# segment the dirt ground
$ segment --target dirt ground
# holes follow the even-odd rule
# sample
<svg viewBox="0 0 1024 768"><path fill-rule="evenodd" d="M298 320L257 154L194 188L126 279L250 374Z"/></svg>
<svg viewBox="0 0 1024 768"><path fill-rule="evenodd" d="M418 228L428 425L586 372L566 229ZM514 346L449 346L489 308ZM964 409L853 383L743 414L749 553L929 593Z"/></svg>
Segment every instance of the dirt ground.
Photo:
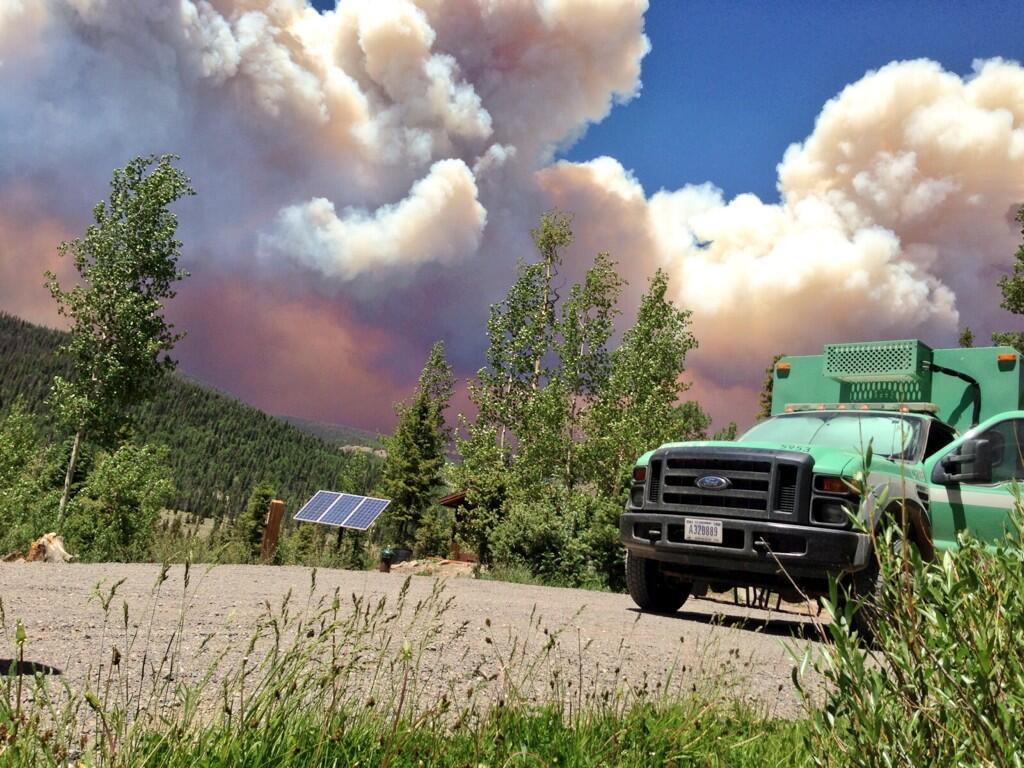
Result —
<svg viewBox="0 0 1024 768"><path fill-rule="evenodd" d="M799 714L802 706L791 679L792 655L817 646L815 626L792 605L776 612L737 606L723 600L691 599L673 616L639 614L627 595L521 585L463 577L444 580L442 595L449 604L443 615L445 631L423 646L422 675L432 686L453 688L470 679L483 679L531 635L558 636L552 664L562 664L581 688L593 689L610 684L657 686L663 683L682 689L710 685L724 694L762 707L767 714L789 717ZM171 643L182 616L181 648L183 660L175 673L194 683L203 672L212 653L224 652L227 669L241 661L254 628L291 591L300 610L310 591L311 569L293 567L234 566L192 567L188 591L183 589L184 566L172 566L156 600L153 589L161 568L145 564L0 564L0 592L5 620L0 666L11 664L15 620L23 620L27 635L25 660L56 669L75 687L119 646L127 664L136 663L144 643L137 640L131 650L123 636L123 611L129 612L129 633L149 637L151 649ZM407 575L321 569L316 576L316 595L329 595L337 589L344 606L362 598L374 602L383 597L393 606ZM408 594L408 614L436 588L437 578L412 574ZM122 579L111 602L109 626L105 629L101 596ZM414 621L404 631L417 633Z"/></svg>

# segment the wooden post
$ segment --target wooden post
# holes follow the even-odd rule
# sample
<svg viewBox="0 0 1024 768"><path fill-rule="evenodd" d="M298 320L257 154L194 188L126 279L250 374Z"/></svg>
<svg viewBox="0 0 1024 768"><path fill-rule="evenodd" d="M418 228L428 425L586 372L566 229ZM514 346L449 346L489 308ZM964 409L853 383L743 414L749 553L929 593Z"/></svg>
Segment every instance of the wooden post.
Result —
<svg viewBox="0 0 1024 768"><path fill-rule="evenodd" d="M283 501L274 499L270 504L266 520L261 546L261 562L265 564L272 562L278 545L281 523L283 518L285 506Z"/></svg>

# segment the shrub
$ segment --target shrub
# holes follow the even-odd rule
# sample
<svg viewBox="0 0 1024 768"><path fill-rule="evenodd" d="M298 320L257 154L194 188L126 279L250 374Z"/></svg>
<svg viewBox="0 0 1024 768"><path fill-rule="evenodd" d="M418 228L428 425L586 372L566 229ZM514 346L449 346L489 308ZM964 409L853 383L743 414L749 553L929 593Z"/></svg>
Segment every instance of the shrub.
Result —
<svg viewBox="0 0 1024 768"><path fill-rule="evenodd" d="M84 560L103 561L107 560L122 561L138 560L149 552L149 545L160 510L172 497L173 489L166 461L166 449L126 443L112 453L102 457L69 508L63 531L70 552Z"/></svg>
<svg viewBox="0 0 1024 768"><path fill-rule="evenodd" d="M617 546L617 527L611 535L607 522L614 503L578 490L568 490L556 487L550 491L550 495L507 502L504 517L494 530L492 538L493 563L500 568L525 569L545 582L558 585L606 588L620 578L620 571L611 572L609 564L617 556L612 552ZM616 521L619 509L615 507L614 516Z"/></svg>
<svg viewBox="0 0 1024 768"><path fill-rule="evenodd" d="M0 421L0 502L4 523L0 530L0 555L13 551L24 552L30 542L52 528L60 496L54 483L52 468L55 452L42 448L36 422L20 404L16 402L12 408Z"/></svg>
<svg viewBox="0 0 1024 768"><path fill-rule="evenodd" d="M248 499L245 513L238 516L237 523L239 536L248 550L248 554L250 562L258 562L261 552L262 541L270 502L275 498L276 491L269 483L263 482L254 487Z"/></svg>
<svg viewBox="0 0 1024 768"><path fill-rule="evenodd" d="M427 557L431 556L448 557L453 533L453 515L447 508L435 505L422 515L415 535L414 550L414 557Z"/></svg>
<svg viewBox="0 0 1024 768"><path fill-rule="evenodd" d="M893 549L886 545L896 531L886 530L877 549L883 580L871 609L873 642L867 649L852 625L853 603L838 609L835 592L827 604L834 618L829 629L832 641L816 666L832 686L823 709L813 709L809 742L820 766L961 765L1020 765L1024 750L1024 616L1024 562L1018 502L1016 530L991 549L965 534L959 539L959 550L946 552L937 562L924 562L912 547Z"/></svg>

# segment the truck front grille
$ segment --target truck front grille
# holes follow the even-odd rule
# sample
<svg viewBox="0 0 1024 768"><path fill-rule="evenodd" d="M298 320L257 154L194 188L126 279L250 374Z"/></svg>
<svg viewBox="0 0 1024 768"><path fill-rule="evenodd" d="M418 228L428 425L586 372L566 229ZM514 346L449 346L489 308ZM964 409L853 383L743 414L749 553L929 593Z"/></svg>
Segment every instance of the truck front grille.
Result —
<svg viewBox="0 0 1024 768"><path fill-rule="evenodd" d="M666 460L663 479L662 502L684 508L726 510L744 516L767 517L773 465L771 461L757 461L738 459L696 456L671 457ZM707 476L719 476L729 481L729 487L722 490L709 491L696 486L697 480Z"/></svg>
<svg viewBox="0 0 1024 768"><path fill-rule="evenodd" d="M774 519L805 523L813 460L805 454L749 449L709 447L665 448L652 458L647 489L647 508L668 513L695 514L754 519ZM698 480L712 475L729 481L720 489L699 487Z"/></svg>
<svg viewBox="0 0 1024 768"><path fill-rule="evenodd" d="M793 515L796 510L797 488L797 466L781 463L778 467L778 484L776 496L776 511L785 514Z"/></svg>
<svg viewBox="0 0 1024 768"><path fill-rule="evenodd" d="M648 494L648 500L653 501L658 501L661 488L661 474L662 460L652 460L650 463L650 474Z"/></svg>

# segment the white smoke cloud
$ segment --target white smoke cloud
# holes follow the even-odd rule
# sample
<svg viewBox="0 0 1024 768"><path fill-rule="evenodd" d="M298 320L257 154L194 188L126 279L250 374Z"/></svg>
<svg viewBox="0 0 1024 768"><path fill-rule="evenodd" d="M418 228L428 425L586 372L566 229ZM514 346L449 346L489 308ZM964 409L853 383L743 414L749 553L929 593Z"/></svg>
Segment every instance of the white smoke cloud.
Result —
<svg viewBox="0 0 1024 768"><path fill-rule="evenodd" d="M396 204L383 206L372 213L360 208L348 207L339 217L331 201L321 198L282 209L274 232L260 238L260 246L264 255L284 254L327 276L348 280L361 273L402 264L407 266L427 262L450 263L478 248L487 213L477 199L477 187L472 173L462 160L443 160L434 164L427 176L415 183L406 198Z"/></svg>
<svg viewBox="0 0 1024 768"><path fill-rule="evenodd" d="M324 284L354 312L424 341L446 334L467 369L479 365L479 321L508 284L517 257L530 257L528 231L539 212L555 204L574 213L577 242L569 261L579 265L599 250L611 250L631 282L627 300L634 302L653 268L667 269L679 304L691 308L701 347L692 359L700 393L726 386L732 404L743 387L756 387L763 365L775 351L812 352L829 340L917 335L947 344L958 325L971 324L980 334L1009 324L999 307L995 279L1006 270L1018 237L1011 214L1024 199L1024 67L1001 59L981 62L964 78L926 60L892 63L850 85L825 105L810 136L789 148L778 167L779 203L742 194L728 201L711 182L648 194L614 158L551 164L552 154L639 91L641 62L650 47L642 29L647 0L346 0L327 14L295 0L0 0L0 201L5 194L47 201L47 232L63 220L76 232L113 168L139 152L177 151L201 194L183 218L186 242L200 244L207 260L237 274L255 249L272 270L285 263ZM354 282L402 277L388 318L373 315ZM39 261L16 242L0 243L0 273L17 274L11 260ZM459 295L459 301L433 301L427 314L420 303L429 292ZM0 233L25 233L26 221L6 226L0 208ZM3 303L20 287L0 285Z"/></svg>
<svg viewBox="0 0 1024 768"><path fill-rule="evenodd" d="M11 99L0 120L14 128L0 146L20 159L7 168L8 176L93 164L96 169L122 162L132 147L175 149L231 189L210 219L244 231L254 216L276 221L273 231L257 226L276 254L343 282L383 265L449 263L475 255L488 201L466 198L478 192L471 168L490 172L513 163L531 172L562 143L638 91L640 61L650 47L642 31L646 0L349 0L322 14L301 0L18 0L0 13L0 60L17 54L22 60L5 75ZM406 202L393 205L420 178ZM43 103L57 114L39 112ZM415 244L402 233L415 232Z"/></svg>
<svg viewBox="0 0 1024 768"><path fill-rule="evenodd" d="M990 331L1013 322L998 308L997 275L1008 270L1019 232L1010 215L1024 200L1024 70L1016 63L994 60L976 63L974 73L963 78L928 60L893 63L849 86L823 108L812 134L801 144L791 145L779 167L780 203L766 203L747 193L728 201L711 185L691 186L646 197L638 182L611 157L580 164L561 163L541 172L541 183L558 203L577 212L581 230L601 216L601 237L611 230L629 233L619 257L628 265L665 268L672 278L677 302L694 311L694 325L702 348L692 357L697 376L726 385L756 385L758 374L775 351L814 353L828 340L920 336L948 344L962 323Z"/></svg>

